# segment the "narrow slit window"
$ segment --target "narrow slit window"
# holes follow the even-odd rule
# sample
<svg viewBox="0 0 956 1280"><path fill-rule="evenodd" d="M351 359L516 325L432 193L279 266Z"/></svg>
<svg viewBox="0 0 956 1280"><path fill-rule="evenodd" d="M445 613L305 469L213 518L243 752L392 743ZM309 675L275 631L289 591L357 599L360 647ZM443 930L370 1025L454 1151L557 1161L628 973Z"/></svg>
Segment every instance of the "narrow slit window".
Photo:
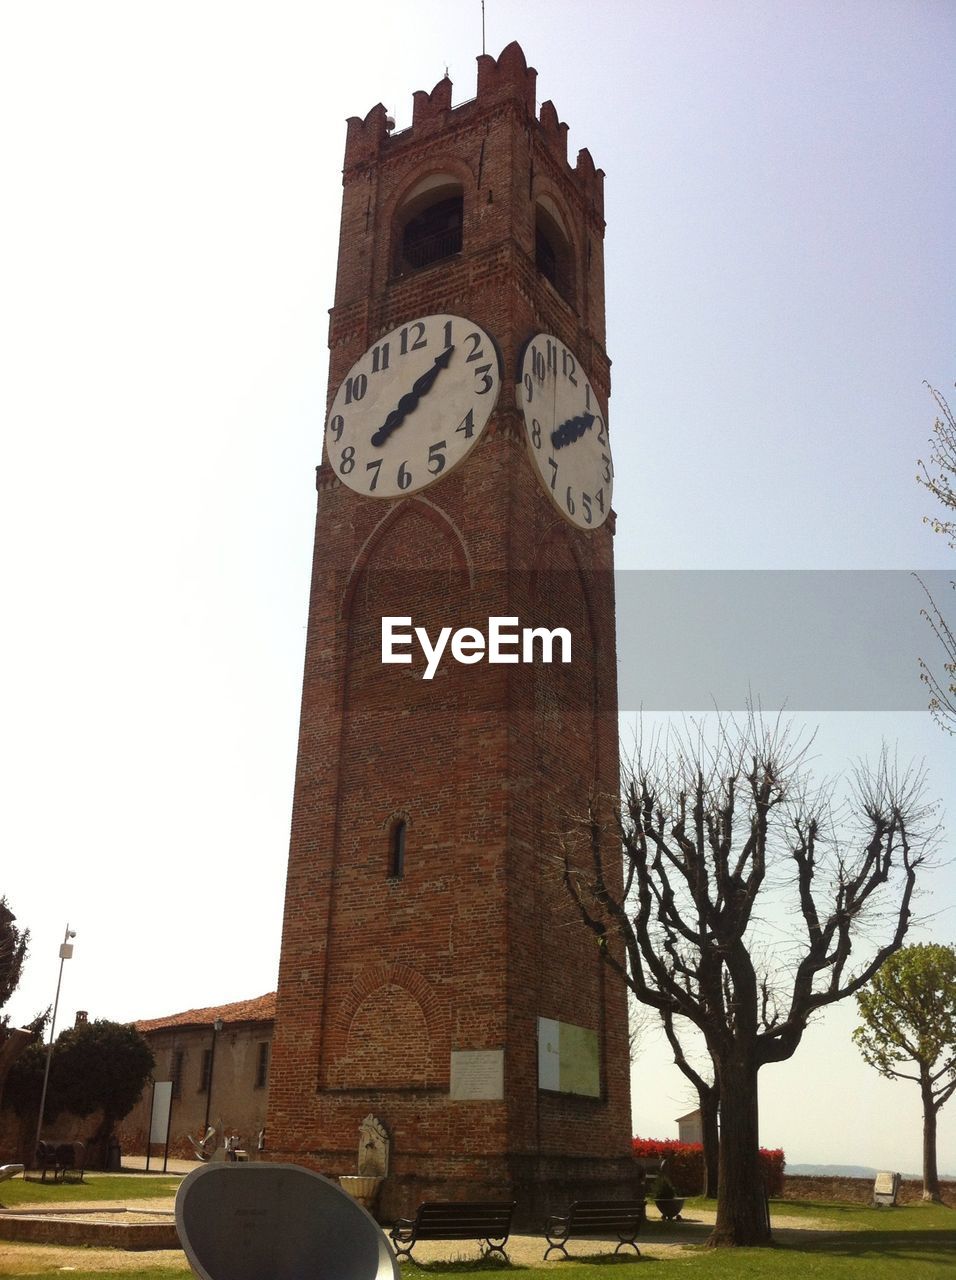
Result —
<svg viewBox="0 0 956 1280"><path fill-rule="evenodd" d="M172 1098L177 1099L181 1098L182 1084L182 1079L184 1063L184 1051L180 1050L174 1050L171 1057L170 1076L172 1087L171 1094Z"/></svg>
<svg viewBox="0 0 956 1280"><path fill-rule="evenodd" d="M407 824L404 820L400 820L392 827L389 869L390 878L400 878L404 875L405 863L406 840Z"/></svg>
<svg viewBox="0 0 956 1280"><path fill-rule="evenodd" d="M212 1050L207 1048L203 1050L201 1062L199 1089L199 1093L206 1093L209 1089L212 1061Z"/></svg>
<svg viewBox="0 0 956 1280"><path fill-rule="evenodd" d="M260 1042L258 1046L255 1085L256 1088L263 1088L267 1085L268 1075L269 1053L269 1042Z"/></svg>

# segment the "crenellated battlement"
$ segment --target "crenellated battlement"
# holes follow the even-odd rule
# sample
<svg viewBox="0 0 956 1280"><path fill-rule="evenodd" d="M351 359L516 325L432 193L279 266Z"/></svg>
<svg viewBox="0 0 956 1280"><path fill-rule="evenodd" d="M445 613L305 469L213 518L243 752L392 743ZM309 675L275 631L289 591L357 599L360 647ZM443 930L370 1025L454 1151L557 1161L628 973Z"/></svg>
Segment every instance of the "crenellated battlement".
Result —
<svg viewBox="0 0 956 1280"><path fill-rule="evenodd" d="M603 171L596 167L587 148L579 151L574 169L569 165L567 154L568 125L559 119L557 110L550 100L542 103L539 115L535 116L537 71L529 65L518 42L510 42L496 59L484 53L477 58L477 97L455 108L451 106L453 83L446 74L430 92L420 90L413 93L413 117L411 127L395 135L390 134L386 109L380 102L363 118L350 117L347 122L345 170L364 168L376 162L386 148L394 144L404 144L447 128L459 113L471 114L511 102L516 103L529 120L537 123L539 137L553 157L564 165L592 208L603 210Z"/></svg>
<svg viewBox="0 0 956 1280"><path fill-rule="evenodd" d="M478 76L476 100L484 106L508 99L515 99L523 105L529 116L533 117L535 111L537 70L528 67L523 51L517 41L512 41L502 52L497 60L485 53L477 58Z"/></svg>
<svg viewBox="0 0 956 1280"><path fill-rule="evenodd" d="M413 117L412 132L419 133L423 130L432 130L444 127L451 105L452 82L447 75L438 82L430 93L420 90L413 93Z"/></svg>
<svg viewBox="0 0 956 1280"><path fill-rule="evenodd" d="M345 169L360 167L375 162L388 136L388 114L383 104L378 102L363 119L359 117L348 117L347 122L347 133L345 151Z"/></svg>

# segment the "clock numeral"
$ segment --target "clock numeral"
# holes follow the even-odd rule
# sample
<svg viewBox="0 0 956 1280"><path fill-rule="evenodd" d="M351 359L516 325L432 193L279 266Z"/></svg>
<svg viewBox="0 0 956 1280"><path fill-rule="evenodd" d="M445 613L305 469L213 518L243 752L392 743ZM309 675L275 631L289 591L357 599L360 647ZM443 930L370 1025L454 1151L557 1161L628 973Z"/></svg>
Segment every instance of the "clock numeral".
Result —
<svg viewBox="0 0 956 1280"><path fill-rule="evenodd" d="M540 383L544 382L546 374L546 364L544 355L535 347L531 348L531 357L532 373L535 379Z"/></svg>
<svg viewBox="0 0 956 1280"><path fill-rule="evenodd" d="M484 354L481 348L481 335L476 332L471 332L464 341L472 343L472 347L471 351L466 358L466 362L472 362L484 358Z"/></svg>
<svg viewBox="0 0 956 1280"><path fill-rule="evenodd" d="M546 361L547 369L557 373L557 345L549 340L546 343Z"/></svg>
<svg viewBox="0 0 956 1280"><path fill-rule="evenodd" d="M329 425L329 429L333 434L335 443L339 443L344 427L344 419L342 415L336 414L330 420Z"/></svg>
<svg viewBox="0 0 956 1280"><path fill-rule="evenodd" d="M428 453L428 469L431 474L438 475L444 468L446 464L446 458L443 450L447 449L447 445L445 441L441 440L430 445ZM436 462L436 466L431 465Z"/></svg>
<svg viewBox="0 0 956 1280"><path fill-rule="evenodd" d="M531 435L533 444L536 449L540 449L542 441L542 430L541 425L537 419L532 419Z"/></svg>
<svg viewBox="0 0 956 1280"><path fill-rule="evenodd" d="M603 487L597 491L595 498L600 508L602 515L605 513L604 492Z"/></svg>
<svg viewBox="0 0 956 1280"><path fill-rule="evenodd" d="M603 477L605 483L610 483L613 474L610 457L606 454L602 453L601 457L604 464Z"/></svg>
<svg viewBox="0 0 956 1280"><path fill-rule="evenodd" d="M597 437L599 445L606 448L608 444L606 423L598 415L596 420L600 423L600 429Z"/></svg>
<svg viewBox="0 0 956 1280"><path fill-rule="evenodd" d="M373 471L371 482L369 486L369 492L373 492L376 490L382 463L382 458L366 463L366 471Z"/></svg>
<svg viewBox="0 0 956 1280"><path fill-rule="evenodd" d="M403 461L400 465L397 475L397 483L400 490L405 490L412 484L412 475L407 469L407 461Z"/></svg>
<svg viewBox="0 0 956 1280"><path fill-rule="evenodd" d="M348 446L342 450L339 470L343 475L347 475L351 473L355 466L355 446Z"/></svg>
<svg viewBox="0 0 956 1280"><path fill-rule="evenodd" d="M444 328L444 344L446 348L452 346L452 320L450 319L446 321Z"/></svg>
<svg viewBox="0 0 956 1280"><path fill-rule="evenodd" d="M465 417L455 430L464 434L466 440L471 439L474 434L474 419L473 410L469 409Z"/></svg>
<svg viewBox="0 0 956 1280"><path fill-rule="evenodd" d="M586 382L585 385L585 392L586 410L590 412L591 408L591 389L590 384Z"/></svg>
<svg viewBox="0 0 956 1280"><path fill-rule="evenodd" d="M354 401L360 401L366 393L368 384L367 376L363 373L346 379L345 402L348 405Z"/></svg>
<svg viewBox="0 0 956 1280"><path fill-rule="evenodd" d="M481 378L481 384L477 390L477 395L483 395L493 388L494 384L494 380L490 372L492 367L491 364L486 364L477 367L475 371L476 378Z"/></svg>
<svg viewBox="0 0 956 1280"><path fill-rule="evenodd" d="M575 515L575 504L573 500L571 485L567 487L565 503L569 515Z"/></svg>
<svg viewBox="0 0 956 1280"><path fill-rule="evenodd" d="M372 353L372 372L376 373L387 370L389 366L389 344L387 341L373 348Z"/></svg>
<svg viewBox="0 0 956 1280"><path fill-rule="evenodd" d="M585 520L588 525L592 524L593 521L592 508L591 504L592 500L589 494L582 492L582 503L584 508Z"/></svg>
<svg viewBox="0 0 956 1280"><path fill-rule="evenodd" d="M552 457L548 457L548 462L552 468L551 486L551 490L554 491L556 487L556 483L558 474L558 464Z"/></svg>
<svg viewBox="0 0 956 1280"><path fill-rule="evenodd" d="M576 369L576 362L573 356L565 349L563 352L563 374L574 387L578 385L575 375Z"/></svg>
<svg viewBox="0 0 956 1280"><path fill-rule="evenodd" d="M531 372L524 374L523 382L525 397L525 403L530 404L533 399L533 385Z"/></svg>
<svg viewBox="0 0 956 1280"><path fill-rule="evenodd" d="M427 346L427 341L425 337L426 327L421 321L416 321L411 325L403 328L400 333L400 354L404 355L411 351L420 350ZM412 331L417 331L414 339L409 345L409 336Z"/></svg>

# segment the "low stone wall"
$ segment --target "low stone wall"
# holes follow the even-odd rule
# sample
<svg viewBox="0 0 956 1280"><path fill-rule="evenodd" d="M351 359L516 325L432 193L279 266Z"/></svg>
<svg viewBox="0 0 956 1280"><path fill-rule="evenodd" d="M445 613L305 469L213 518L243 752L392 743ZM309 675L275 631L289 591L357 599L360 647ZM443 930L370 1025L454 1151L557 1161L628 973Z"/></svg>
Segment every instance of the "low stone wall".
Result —
<svg viewBox="0 0 956 1280"><path fill-rule="evenodd" d="M872 1203L873 1179L832 1176L814 1176L785 1174L782 1199L845 1202L867 1204ZM897 1203L909 1203L921 1201L922 1196L922 1181L909 1179L902 1182ZM956 1208L956 1181L941 1182L941 1190L944 1203Z"/></svg>
<svg viewBox="0 0 956 1280"><path fill-rule="evenodd" d="M26 1210L0 1212L0 1239L20 1242L101 1248L115 1248L132 1251L143 1250L178 1249L180 1245L172 1213L141 1213L118 1208L113 1212L81 1209L71 1214Z"/></svg>
<svg viewBox="0 0 956 1280"><path fill-rule="evenodd" d="M0 1112L0 1163L24 1163L32 1167L37 1115L19 1117L11 1109L3 1108ZM89 1117L81 1118L64 1113L46 1119L43 1128L42 1139L55 1143L81 1141L87 1144L89 1158L89 1141L100 1125L102 1114L98 1111ZM88 1159L87 1168L93 1168Z"/></svg>

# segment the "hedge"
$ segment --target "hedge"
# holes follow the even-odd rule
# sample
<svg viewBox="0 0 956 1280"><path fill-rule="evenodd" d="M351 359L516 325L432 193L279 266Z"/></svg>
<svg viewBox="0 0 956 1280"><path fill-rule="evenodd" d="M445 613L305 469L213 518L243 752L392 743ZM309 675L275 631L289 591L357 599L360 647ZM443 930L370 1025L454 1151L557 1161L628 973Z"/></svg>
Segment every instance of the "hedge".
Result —
<svg viewBox="0 0 956 1280"><path fill-rule="evenodd" d="M676 1139L662 1140L633 1137L632 1142L633 1156L645 1159L668 1160L668 1176L680 1194L697 1194L703 1185L703 1149L700 1143L682 1143ZM785 1155L782 1149L759 1149L760 1159L769 1197L777 1197L782 1195L785 1163Z"/></svg>

